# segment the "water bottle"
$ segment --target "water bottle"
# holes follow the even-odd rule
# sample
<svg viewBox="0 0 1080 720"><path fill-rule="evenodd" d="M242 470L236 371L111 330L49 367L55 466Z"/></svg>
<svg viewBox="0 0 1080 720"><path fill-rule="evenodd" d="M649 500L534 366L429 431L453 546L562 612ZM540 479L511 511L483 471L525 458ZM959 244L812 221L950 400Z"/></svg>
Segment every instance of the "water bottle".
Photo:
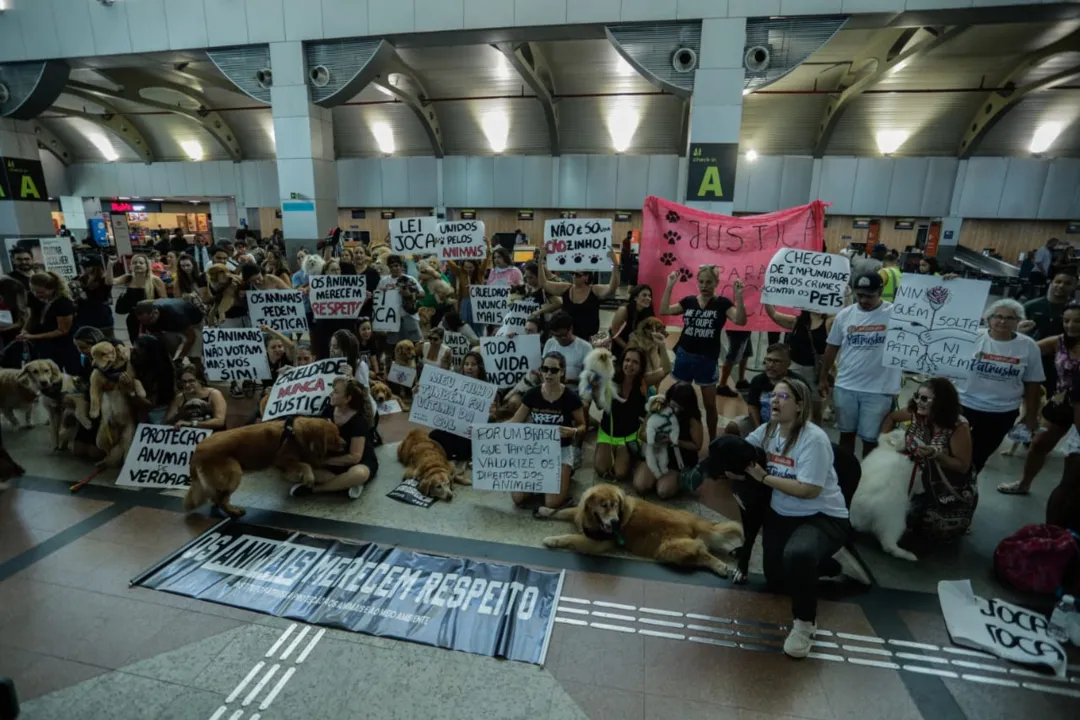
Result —
<svg viewBox="0 0 1080 720"><path fill-rule="evenodd" d="M1069 628L1071 623L1075 623L1077 613L1074 599L1072 595L1064 595L1054 608L1047 629L1047 634L1053 639L1063 644L1069 641Z"/></svg>

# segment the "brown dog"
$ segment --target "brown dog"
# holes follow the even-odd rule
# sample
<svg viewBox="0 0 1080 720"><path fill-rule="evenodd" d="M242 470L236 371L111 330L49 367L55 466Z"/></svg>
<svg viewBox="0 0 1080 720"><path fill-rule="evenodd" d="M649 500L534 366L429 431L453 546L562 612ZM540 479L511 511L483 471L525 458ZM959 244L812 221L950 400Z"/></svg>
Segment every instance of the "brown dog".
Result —
<svg viewBox="0 0 1080 720"><path fill-rule="evenodd" d="M403 476L415 478L419 481L419 490L426 496L448 501L453 499L453 483L468 485L464 477L453 470L441 445L430 439L428 430L416 428L412 430L400 444L397 453L398 460L405 468Z"/></svg>
<svg viewBox="0 0 1080 720"><path fill-rule="evenodd" d="M289 483L302 482L310 486L314 481L313 465L320 466L328 454L344 452L344 442L337 427L331 420L299 417L292 420L291 429L286 433L287 420L279 420L236 428L213 434L198 444L192 456L190 471L191 481L184 503L185 509L191 511L208 501L232 517L242 516L245 511L232 505L229 498L239 487L245 470L259 470L272 466L281 470Z"/></svg>
<svg viewBox="0 0 1080 720"><path fill-rule="evenodd" d="M591 554L606 553L621 546L635 555L667 564L704 567L723 577L728 575L729 567L713 553L726 554L742 543L742 526L736 522L711 523L689 512L667 508L628 496L615 485L604 484L595 486L586 491L577 507L557 511L542 507L537 509L536 517L571 521L578 527L578 533L548 537L543 540L544 546Z"/></svg>
<svg viewBox="0 0 1080 720"><path fill-rule="evenodd" d="M13 410L22 410L26 427L34 427L33 410L38 399L46 389L62 377L62 372L53 360L35 360L27 363L21 370L7 369L0 369L0 411L14 429L20 427Z"/></svg>
<svg viewBox="0 0 1080 720"><path fill-rule="evenodd" d="M136 417L129 398L131 392L141 398L146 398L144 387L129 368L130 349L125 346L105 341L92 346L91 353L94 368L91 378L89 418L94 419L101 418L96 440L97 447L106 453L106 457L97 464L101 468L119 468L132 443L136 426Z"/></svg>
<svg viewBox="0 0 1080 720"><path fill-rule="evenodd" d="M226 265L220 264L213 264L207 270L208 287L212 300L212 306L206 316L206 325L217 326L224 322L226 312L230 310L237 302L239 295L239 289L242 282L240 277L231 273Z"/></svg>

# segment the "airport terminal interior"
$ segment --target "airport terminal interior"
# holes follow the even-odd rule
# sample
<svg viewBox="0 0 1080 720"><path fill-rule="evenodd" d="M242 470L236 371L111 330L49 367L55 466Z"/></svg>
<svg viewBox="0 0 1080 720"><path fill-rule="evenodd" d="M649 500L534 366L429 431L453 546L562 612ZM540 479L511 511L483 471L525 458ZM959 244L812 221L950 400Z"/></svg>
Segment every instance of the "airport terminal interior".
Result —
<svg viewBox="0 0 1080 720"><path fill-rule="evenodd" d="M519 719L540 720L977 720L1080 717L1080 648L1050 642L1057 594L1080 590L1080 297L1080 3L1006 0L0 0L0 697L0 720ZM883 550L880 528L850 529L843 457L861 457L888 412L909 407L913 429L952 397L971 405L973 364L1018 342L1034 354L1006 407L985 407L926 442L910 427L896 454L909 489L883 488L874 511L901 518L933 497L937 519L970 507L960 531L927 539L909 522L899 549ZM834 311L776 302L791 325L775 324L761 297L768 269L789 249L827 252L845 266ZM772 416L764 432L798 433L760 453L768 510L749 557L748 578L734 577L754 474L711 472L709 439L749 433ZM907 334L964 338L910 364L881 364L892 351L878 298L929 309ZM434 500L403 452L429 430L453 497ZM531 468L533 448L546 480L539 496L482 488L483 466ZM493 399L478 380L504 377L494 336L518 345L535 333L546 343ZM488 421L542 423L532 401L549 407L542 441L504 429L484 452L459 429ZM291 393L314 393L340 446L316 445L315 421L276 413ZM264 333L254 292L279 290L302 324ZM226 359L246 327L266 374L231 380ZM576 530L551 514L589 493L616 501L581 505L576 550L549 540ZM653 458L652 420L669 408L680 443ZM964 306L970 333L934 329L945 297ZM818 436L819 474L776 477ZM270 465L291 447L316 466L314 480ZM502 287L497 317L485 319L473 286ZM175 444L147 441L140 423L170 425ZM970 486L958 493L943 469L959 462ZM97 368L99 344L131 363ZM989 445L978 422L1007 422ZM632 322L651 314L662 321L651 336ZM1008 544L1031 526L1044 544ZM176 480L136 482L135 466ZM767 373L796 362L790 386ZM611 360L615 386L589 361ZM54 361L57 378L41 380L38 362ZM854 341L866 331L882 339L870 350ZM1073 609L1073 643L1080 642L1080 608ZM133 376L148 397L127 399ZM190 402L206 413L177 420ZM859 489L881 479L863 471Z"/></svg>

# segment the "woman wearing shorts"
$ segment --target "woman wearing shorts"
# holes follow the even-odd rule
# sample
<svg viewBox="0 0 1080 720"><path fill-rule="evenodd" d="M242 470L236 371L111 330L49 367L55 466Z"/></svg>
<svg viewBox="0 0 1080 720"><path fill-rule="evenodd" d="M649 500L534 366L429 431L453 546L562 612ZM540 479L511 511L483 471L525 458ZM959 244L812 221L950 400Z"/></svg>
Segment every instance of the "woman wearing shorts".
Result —
<svg viewBox="0 0 1080 720"><path fill-rule="evenodd" d="M627 480L630 476L636 455L631 448L636 444L641 423L646 414L646 401L651 388L655 388L671 371L671 360L666 348L660 353L661 367L653 372L646 372L648 360L643 349L635 347L623 351L614 376L615 395L609 412L603 413L598 433L594 468L598 477L607 480Z"/></svg>
<svg viewBox="0 0 1080 720"><path fill-rule="evenodd" d="M676 347L673 375L676 380L699 385L706 414L706 445L715 434L717 425L716 388L719 376L718 367L721 346L721 333L727 320L738 326L745 325L747 318L742 296L743 284L737 279L733 286L734 301L716 294L719 278L716 266L702 266L697 273L698 294L685 297L675 304L671 304L671 295L680 275L675 270L669 275L660 306L660 315L683 315L683 329Z"/></svg>

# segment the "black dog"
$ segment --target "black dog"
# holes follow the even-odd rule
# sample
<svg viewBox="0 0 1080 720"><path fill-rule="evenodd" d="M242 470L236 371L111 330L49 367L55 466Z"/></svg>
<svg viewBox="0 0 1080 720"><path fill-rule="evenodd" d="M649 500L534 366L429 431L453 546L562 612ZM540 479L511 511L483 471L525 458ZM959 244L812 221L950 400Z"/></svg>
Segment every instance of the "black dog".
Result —
<svg viewBox="0 0 1080 720"><path fill-rule="evenodd" d="M734 552L738 565L731 575L733 582L738 583L746 582L750 557L757 535L763 524L769 507L773 489L746 476L746 470L753 462L765 468L767 461L764 449L755 447L736 434L726 434L718 437L710 443L706 457L699 463L698 468L703 477L715 479L724 477L727 472L741 477L731 480L733 494L740 509L745 544ZM833 466L837 474L842 493L848 506L861 478L861 466L855 455L833 443L834 461Z"/></svg>

